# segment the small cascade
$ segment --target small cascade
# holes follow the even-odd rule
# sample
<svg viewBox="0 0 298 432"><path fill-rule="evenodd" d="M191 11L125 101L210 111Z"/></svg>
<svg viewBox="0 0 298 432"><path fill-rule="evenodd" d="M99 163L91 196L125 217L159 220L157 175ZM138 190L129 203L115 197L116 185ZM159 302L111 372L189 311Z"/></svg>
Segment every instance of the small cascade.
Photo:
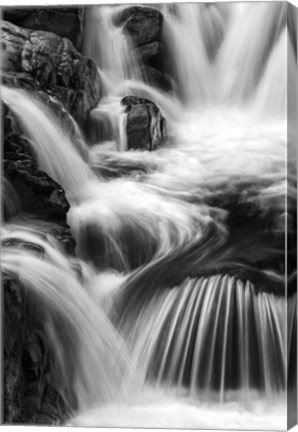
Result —
<svg viewBox="0 0 298 432"><path fill-rule="evenodd" d="M231 400L231 391L241 389L242 402L246 404L254 391L264 392L266 398L275 399L280 392L285 390L285 351L286 347L285 330L286 319L284 297L276 297L272 294L261 292L257 293L252 283L239 280L234 276L218 275L196 280L187 280L182 285L154 296L148 304L136 313L136 318L131 320L125 327L125 331L132 347L133 358L143 371L143 385L148 381L157 386L175 388L177 392L192 398L216 402L216 398L222 402Z"/></svg>
<svg viewBox="0 0 298 432"><path fill-rule="evenodd" d="M85 55L93 60L104 73L108 74L109 78L115 85L126 79L131 79L140 80L142 76L138 61L133 51L133 46L129 38L122 33L122 26L115 25L116 17L123 8L112 6L95 6L86 8L86 20L88 23L84 37L84 47L83 51Z"/></svg>
<svg viewBox="0 0 298 432"><path fill-rule="evenodd" d="M51 244L46 240L35 230L30 230L19 227L8 227L2 233L3 244L2 255L2 271L7 275L18 280L34 301L37 309L41 311L40 316L35 318L41 320L40 326L44 329L50 349L54 354L54 370L56 374L51 378L69 406L73 409L86 409L96 405L110 402L119 396L129 362L125 344L114 328L103 310L92 299L87 293L83 285L79 283L72 263L59 249L55 248L55 242Z"/></svg>
<svg viewBox="0 0 298 432"><path fill-rule="evenodd" d="M122 106L120 97L114 96L110 96L110 97L103 99L97 107L90 112L89 117L89 125L90 133L89 139L92 144L101 143L101 149L105 151L110 150L123 151L127 150L126 139L126 115L124 111L124 106Z"/></svg>
<svg viewBox="0 0 298 432"><path fill-rule="evenodd" d="M72 424L92 426L212 428L225 426L234 429L283 429L286 417L287 354L293 353L297 322L296 293L286 299L284 293L284 239L286 210L293 217L296 199L294 155L287 168L287 156L295 152L295 131L290 130L287 142L286 108L293 104L292 95L286 95L287 79L296 77L297 61L285 22L285 3L240 3L234 4L205 4L185 3L153 5L163 16L161 40L164 72L173 82L173 89L165 91L150 85L142 75L142 67L129 36L124 34L119 15L126 5L86 7L83 52L97 63L101 84L101 96L98 106L89 112L86 139L78 147L47 108L27 92L2 86L2 97L18 121L36 156L38 167L60 184L70 204L67 221L76 242L76 258L67 256L45 227L52 221L39 221L36 215L18 215L19 207L9 184L5 184L5 200L10 223L4 226L2 264L5 277L15 277L40 311L40 326L44 328L54 357L53 369L59 371L51 379L69 406L74 407ZM167 137L153 152L131 147L126 132L129 118L120 102L126 95L147 98L157 105L167 124ZM155 125L150 116L146 127ZM285 190L289 199L285 210Z"/></svg>
<svg viewBox="0 0 298 432"><path fill-rule="evenodd" d="M286 23L285 19L286 4L282 2L268 3L264 2L256 7L254 3L242 3L238 2L232 9L232 15L229 28L220 50L218 61L218 75L221 82L221 96L223 101L245 102L254 95L254 91L262 76L267 63L270 52Z"/></svg>
<svg viewBox="0 0 298 432"><path fill-rule="evenodd" d="M165 45L169 51L169 71L173 73L177 88L175 90L178 95L186 106L198 105L199 106L206 105L207 101L211 104L214 88L214 83L212 82L213 70L208 58L204 42L199 23L201 19L202 10L206 5L191 3L186 4L175 4L175 13L172 12L171 5L163 5L162 12L164 17L163 36L163 40Z"/></svg>
<svg viewBox="0 0 298 432"><path fill-rule="evenodd" d="M296 69L294 53L289 40L286 29L284 28L270 54L262 77L256 90L256 97L250 102L255 106L257 115L261 116L265 116L285 119L287 114L287 85L288 87L287 74L289 70L293 79Z"/></svg>
<svg viewBox="0 0 298 432"><path fill-rule="evenodd" d="M82 196L82 189L88 182L94 178L92 172L76 148L75 148L66 131L62 130L57 121L45 106L36 100L27 92L2 86L1 91L1 96L6 103L16 116L26 137L30 142L36 155L39 166L43 170L56 181L61 184L68 196L74 197ZM86 146L86 154L88 151Z"/></svg>

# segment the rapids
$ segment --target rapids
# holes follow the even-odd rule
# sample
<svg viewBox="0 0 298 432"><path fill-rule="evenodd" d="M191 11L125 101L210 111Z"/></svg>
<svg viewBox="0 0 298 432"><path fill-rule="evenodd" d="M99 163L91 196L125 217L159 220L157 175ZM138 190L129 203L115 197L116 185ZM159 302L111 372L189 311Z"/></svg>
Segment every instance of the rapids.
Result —
<svg viewBox="0 0 298 432"><path fill-rule="evenodd" d="M287 129L287 76L294 77L297 72L295 49L286 21L286 3L259 3L154 5L164 16L162 39L166 58L165 67L172 83L171 92L150 86L142 74L142 63L134 54L132 41L112 19L124 6L93 6L87 8L83 49L85 54L97 63L102 83L102 97L98 106L90 113L92 128L79 149L49 111L25 91L2 87L2 97L17 117L34 150L40 167L62 186L69 202L68 223L77 243L76 258L67 257L51 236L41 236L38 227L18 218L3 227L4 244L2 262L4 272L15 274L37 298L48 317L46 332L54 351L62 379L60 392L69 404L75 399L76 405L68 424L78 426L198 428L209 429L282 429L286 428L287 351L296 334L296 294L290 293L286 303L284 268L269 264L285 254L284 234L295 207L295 158L287 158L295 152L295 134ZM126 151L126 116L119 102L126 94L147 97L157 104L167 121L168 138L156 152ZM65 334L58 329L65 322ZM75 382L70 386L69 372Z"/></svg>

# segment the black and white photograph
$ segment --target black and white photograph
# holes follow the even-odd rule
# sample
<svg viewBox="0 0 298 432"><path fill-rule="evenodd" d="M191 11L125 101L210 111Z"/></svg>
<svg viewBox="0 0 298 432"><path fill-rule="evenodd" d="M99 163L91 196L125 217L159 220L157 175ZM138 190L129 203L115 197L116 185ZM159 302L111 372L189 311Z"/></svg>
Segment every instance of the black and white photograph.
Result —
<svg viewBox="0 0 298 432"><path fill-rule="evenodd" d="M297 141L298 131L297 86L297 8L286 1L129 3L7 6L1 8L1 122L2 126L1 311L1 424L8 426L28 425L109 428L274 431L286 431L297 424Z"/></svg>

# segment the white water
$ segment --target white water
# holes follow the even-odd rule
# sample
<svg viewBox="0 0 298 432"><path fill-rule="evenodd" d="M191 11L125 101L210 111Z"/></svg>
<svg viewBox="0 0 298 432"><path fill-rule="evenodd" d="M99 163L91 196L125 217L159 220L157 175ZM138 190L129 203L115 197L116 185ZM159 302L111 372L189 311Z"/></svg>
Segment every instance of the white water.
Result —
<svg viewBox="0 0 298 432"><path fill-rule="evenodd" d="M103 83L103 96L98 106L91 114L94 120L93 147L88 150L88 163L83 160L66 135L40 106L23 92L4 88L1 95L18 117L38 156L39 163L65 190L71 205L67 218L77 242L77 253L85 270L83 280L78 284L67 257L54 259L46 245L48 261L23 256L18 249L7 252L4 261L7 271L19 272L28 287L38 293L40 280L45 279L49 292L40 294L46 303L61 302L66 308L84 349L84 359L76 364L77 382L75 386L80 408L70 423L82 426L217 428L252 429L281 429L285 428L286 408L284 381L286 338L285 333L285 298L266 293L256 293L257 286L225 275L192 282L187 281L173 289L159 287L159 273L150 272L152 292L150 300L145 286L135 286L136 291L144 292L144 304L128 303L129 318L115 329L103 311L114 317L114 306L132 277L138 282L140 275L167 257L204 238L211 223L215 226L214 241L219 247L227 236L227 211L207 205L206 198L238 191L243 202L256 204L263 215L276 214L272 233L284 231L284 199L287 163L286 86L286 67L285 48L289 38L279 19L283 7L278 3L257 4L253 3L208 7L202 4L177 4L175 15L168 6L159 6L164 16L163 42L167 47L174 83L173 92L167 93L145 84L139 72L140 66L131 52L131 43L113 23L113 16L121 7L91 7L87 14L85 52L97 62ZM146 97L156 102L167 121L169 140L156 152L126 151L125 118L120 103L122 97L130 94ZM232 343L235 364L240 376L235 390L225 382L232 355L227 352ZM261 378L255 378L249 367L253 362L249 346L251 339L259 354L258 362ZM234 308L240 331L236 344L229 328L229 311ZM252 319L248 311L253 311L257 337L248 324ZM194 361L190 369L188 350L195 350ZM110 358L115 360L118 373L114 376ZM105 178L105 170L115 173L117 178ZM208 251L203 250L197 260L199 266ZM290 62L296 71L294 54L290 49ZM75 285L76 299L72 299L70 284ZM58 293L61 280L66 287L65 293ZM203 383L197 385L197 376L204 376ZM293 197L297 191L289 189L287 193ZM120 350L125 345L126 354L122 357ZM184 375L190 372L187 387ZM244 191L241 182L249 183ZM190 339L197 331L196 342ZM282 279L283 275L276 273L275 278ZM39 243L35 237L28 242ZM57 351L65 349L58 344Z"/></svg>

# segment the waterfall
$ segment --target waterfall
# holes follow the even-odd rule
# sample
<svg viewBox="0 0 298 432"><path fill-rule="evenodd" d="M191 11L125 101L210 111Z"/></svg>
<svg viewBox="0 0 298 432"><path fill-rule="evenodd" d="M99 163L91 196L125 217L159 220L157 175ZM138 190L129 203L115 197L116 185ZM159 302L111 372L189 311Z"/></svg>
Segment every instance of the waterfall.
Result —
<svg viewBox="0 0 298 432"><path fill-rule="evenodd" d="M52 178L63 186L66 192L73 196L78 196L80 191L93 176L91 171L77 149L76 149L66 131L59 127L58 122L45 106L32 97L29 93L18 89L14 89L2 86L1 91L1 95L4 101L16 116L37 157L40 168L49 174Z"/></svg>
<svg viewBox="0 0 298 432"><path fill-rule="evenodd" d="M108 6L100 7L96 6L87 8L86 17L88 24L84 38L84 52L86 56L93 59L100 69L107 74L114 84L121 82L126 79L141 79L142 75L140 69L137 58L133 51L133 46L129 38L124 35L122 31L122 26L115 25L115 18L117 11L119 14L119 9L112 6Z"/></svg>
<svg viewBox="0 0 298 432"><path fill-rule="evenodd" d="M198 104L199 106L207 102L211 102L214 90L212 80L213 70L212 65L210 64L204 44L204 38L199 25L201 18L202 10L207 6L203 5L190 3L188 4L179 4L175 5L175 14L171 12L171 5L165 5L162 9L164 16L164 22L163 35L164 43L170 52L169 68L176 79L177 89L177 93L181 96L182 100L186 105L191 104Z"/></svg>
<svg viewBox="0 0 298 432"><path fill-rule="evenodd" d="M222 402L227 400L231 389L241 388L244 401L252 397L251 392L258 390L264 393L266 398L276 398L278 391L285 391L285 334L286 324L284 299L267 293L256 293L254 287L249 281L245 282L228 275L219 275L195 280L187 280L183 284L152 298L148 305L140 312L136 322L127 323L127 336L132 346L133 358L142 365L145 379L161 385L175 388L177 392L188 392L190 396L206 400L216 398L216 390L218 399Z"/></svg>
<svg viewBox="0 0 298 432"><path fill-rule="evenodd" d="M114 328L103 310L98 307L87 294L84 287L78 282L75 272L72 268L72 264L63 253L48 242L42 239L36 230L28 231L21 226L17 227L7 227L3 236L2 271L17 279L28 293L36 299L37 308L42 311L40 323L46 334L50 349L54 352L56 365L54 369L57 375L51 378L64 397L67 404L73 409L77 406L81 410L113 400L117 397L125 375L125 370L128 366L125 344Z"/></svg>
<svg viewBox="0 0 298 432"><path fill-rule="evenodd" d="M7 197L9 220L3 227L3 271L19 280L22 286L37 302L44 315L41 321L55 356L55 362L60 378L53 381L69 405L76 406L68 423L79 426L205 428L225 427L235 429L284 429L286 420L287 353L292 352L297 318L295 292L286 300L284 267L286 216L290 222L295 212L296 194L294 161L287 162L286 75L287 58L291 78L296 75L297 61L285 22L285 3L263 3L150 5L164 16L159 43L164 47L164 73L171 76L172 88L163 90L148 84L142 73L142 63L131 40L117 20L125 5L86 7L83 53L97 63L101 82L101 97L97 106L88 113L85 140L80 149L47 108L26 91L2 86L2 97L18 121L36 156L38 166L61 185L70 204L66 220L76 241L76 258L65 255L57 241L40 229L38 220L29 221L16 215L20 208L13 196ZM125 95L147 98L155 103L167 121L167 140L155 151L129 150L127 128L129 118L120 102ZM294 153L295 138L292 130L288 149ZM7 182L5 195L10 195L10 186Z"/></svg>
<svg viewBox="0 0 298 432"><path fill-rule="evenodd" d="M227 34L224 40L219 55L218 66L222 82L222 93L224 99L235 99L239 101L245 101L252 96L257 85L264 71L267 61L268 56L282 29L285 25L286 14L285 13L286 5L280 1L273 4L263 3L256 8L253 3L236 3L232 11L233 17Z"/></svg>

